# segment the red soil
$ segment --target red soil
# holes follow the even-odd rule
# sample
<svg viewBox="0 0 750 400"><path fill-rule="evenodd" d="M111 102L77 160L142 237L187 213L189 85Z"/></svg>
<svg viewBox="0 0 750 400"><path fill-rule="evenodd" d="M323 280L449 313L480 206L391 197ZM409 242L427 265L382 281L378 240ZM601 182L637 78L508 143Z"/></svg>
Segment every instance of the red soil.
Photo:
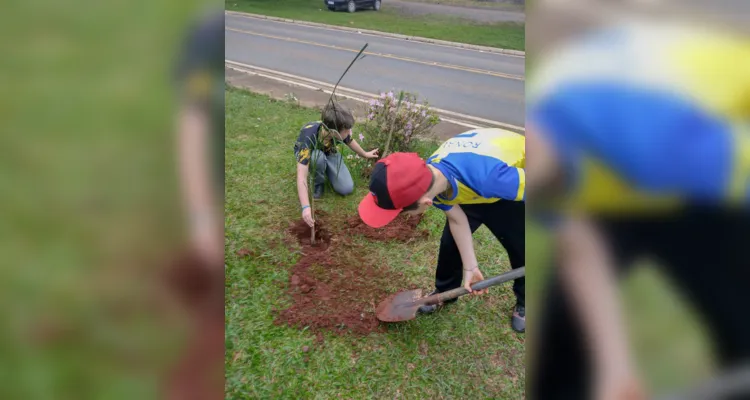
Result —
<svg viewBox="0 0 750 400"><path fill-rule="evenodd" d="M215 314L223 317L224 298L224 269L222 265L208 265L196 251L188 249L177 256L171 263L165 272L165 282L168 290L176 295L191 312L198 313L206 312Z"/></svg>
<svg viewBox="0 0 750 400"><path fill-rule="evenodd" d="M347 221L347 233L361 235L366 237L371 240L382 241L388 241L393 240L402 242L406 242L418 238L424 238L428 236L427 230L418 230L417 227L423 216L411 216L403 215L398 217L389 224L382 228L376 229L368 226L357 216L352 216Z"/></svg>
<svg viewBox="0 0 750 400"><path fill-rule="evenodd" d="M188 250L176 257L166 271L166 289L177 296L190 314L191 333L183 350L182 356L171 369L164 388L163 398L185 400L214 398L223 391L224 341L224 270L222 265L209 265L194 251Z"/></svg>
<svg viewBox="0 0 750 400"><path fill-rule="evenodd" d="M302 221L295 222L288 231L302 244L302 257L290 272L288 292L292 299L292 306L277 313L276 323L302 328L307 327L318 334L317 341L322 342L321 331L331 331L337 334L350 332L363 335L382 329L375 315L375 308L388 294L389 287L403 278L402 274L388 270L384 265L374 265L372 260L350 243L350 233L360 233L377 240L408 240L423 234L414 230L419 219L399 221L391 230L381 231L384 235L375 235L369 227L356 225L351 219L339 236L329 231L321 214L316 212L316 244L310 245L310 228Z"/></svg>

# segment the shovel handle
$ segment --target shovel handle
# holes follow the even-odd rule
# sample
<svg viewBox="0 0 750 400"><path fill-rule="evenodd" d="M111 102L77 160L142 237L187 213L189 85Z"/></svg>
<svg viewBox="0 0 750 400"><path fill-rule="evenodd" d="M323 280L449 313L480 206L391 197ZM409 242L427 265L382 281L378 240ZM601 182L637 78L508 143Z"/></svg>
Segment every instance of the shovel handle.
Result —
<svg viewBox="0 0 750 400"><path fill-rule="evenodd" d="M476 283L471 286L473 291L479 290L483 290L490 287L498 285L505 282L521 278L525 276L525 266L484 280ZM414 304L425 305L433 305L465 295L470 292L463 287L460 287L449 291L443 292L417 300Z"/></svg>

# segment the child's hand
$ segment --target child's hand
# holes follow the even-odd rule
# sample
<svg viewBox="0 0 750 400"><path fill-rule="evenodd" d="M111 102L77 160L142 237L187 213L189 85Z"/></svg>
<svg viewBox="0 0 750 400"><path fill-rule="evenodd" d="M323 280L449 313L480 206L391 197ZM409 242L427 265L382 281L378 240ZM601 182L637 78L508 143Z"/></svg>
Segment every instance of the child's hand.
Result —
<svg viewBox="0 0 750 400"><path fill-rule="evenodd" d="M468 269L464 268L463 276L464 288L474 295L480 295L486 293L487 289L479 291L472 291L471 285L477 282L484 280L484 278L479 268L475 266L475 267Z"/></svg>
<svg viewBox="0 0 750 400"><path fill-rule="evenodd" d="M640 380L633 371L621 371L612 376L607 373L603 373L597 378L595 386L595 400L645 400L649 397L646 392Z"/></svg>
<svg viewBox="0 0 750 400"><path fill-rule="evenodd" d="M315 226L314 225L314 221L312 217L312 211L310 207L308 207L303 210L302 214L303 220L311 227Z"/></svg>
<svg viewBox="0 0 750 400"><path fill-rule="evenodd" d="M375 149L365 153L365 158L371 159L379 157L378 156L378 148Z"/></svg>

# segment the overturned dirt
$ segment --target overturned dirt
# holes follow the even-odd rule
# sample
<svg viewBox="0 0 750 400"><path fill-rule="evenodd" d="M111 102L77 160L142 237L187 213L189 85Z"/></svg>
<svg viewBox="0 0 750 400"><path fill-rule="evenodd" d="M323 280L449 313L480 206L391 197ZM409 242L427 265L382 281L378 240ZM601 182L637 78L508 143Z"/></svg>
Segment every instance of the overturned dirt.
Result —
<svg viewBox="0 0 750 400"><path fill-rule="evenodd" d="M192 312L199 313L206 312L215 314L223 317L224 297L224 270L220 264L210 266L195 249L185 249L171 260L162 277L166 290L174 295Z"/></svg>
<svg viewBox="0 0 750 400"><path fill-rule="evenodd" d="M414 239L421 238L426 238L428 234L427 230L417 228L417 227L423 216L413 216L401 215L389 224L382 228L376 229L368 226L356 215L349 218L346 225L346 232L349 234L361 235L371 240L380 241L389 241L393 240L403 242L407 242Z"/></svg>
<svg viewBox="0 0 750 400"><path fill-rule="evenodd" d="M362 168L360 172L362 177L368 180L370 179L372 172L374 168L374 164L370 165L367 165Z"/></svg>
<svg viewBox="0 0 750 400"><path fill-rule="evenodd" d="M295 237L302 246L311 246L315 248L327 248L331 241L331 236L332 236L323 220L325 214L318 210L316 217L315 226L315 243L311 244L311 229L304 220L300 220L290 226L289 233Z"/></svg>
<svg viewBox="0 0 750 400"><path fill-rule="evenodd" d="M331 235L320 215L316 215L316 234L319 239L314 246L310 244L310 228L300 220L291 226L289 232L298 239L302 247L302 256L290 272L288 293L292 299L292 305L288 308L277 312L276 324L285 324L302 329L306 327L314 332L330 331L337 334L352 333L364 335L382 329L375 315L377 304L388 295L390 286L395 282L403 281L403 276L399 273L391 271L384 265L374 265L372 259L366 259L365 254L349 242L349 236Z"/></svg>
<svg viewBox="0 0 750 400"><path fill-rule="evenodd" d="M202 399L212 397L223 388L223 371L221 367L224 356L224 270L221 264L210 265L194 249L187 249L172 259L163 276L166 291L176 296L190 314L190 335L182 350L182 356L169 370L163 387L164 397L172 399Z"/></svg>

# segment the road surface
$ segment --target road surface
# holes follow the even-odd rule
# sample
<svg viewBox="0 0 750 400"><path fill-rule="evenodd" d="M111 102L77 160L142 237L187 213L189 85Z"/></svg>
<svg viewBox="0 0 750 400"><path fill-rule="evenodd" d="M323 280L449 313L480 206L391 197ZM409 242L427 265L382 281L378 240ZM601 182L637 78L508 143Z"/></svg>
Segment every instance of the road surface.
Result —
<svg viewBox="0 0 750 400"><path fill-rule="evenodd" d="M342 81L341 86L370 93L400 89L416 92L438 108L518 126L524 126L524 58L457 48L329 29L296 25L242 16L235 14L226 14L225 59L333 84L363 45L369 43L365 57L356 63Z"/></svg>

